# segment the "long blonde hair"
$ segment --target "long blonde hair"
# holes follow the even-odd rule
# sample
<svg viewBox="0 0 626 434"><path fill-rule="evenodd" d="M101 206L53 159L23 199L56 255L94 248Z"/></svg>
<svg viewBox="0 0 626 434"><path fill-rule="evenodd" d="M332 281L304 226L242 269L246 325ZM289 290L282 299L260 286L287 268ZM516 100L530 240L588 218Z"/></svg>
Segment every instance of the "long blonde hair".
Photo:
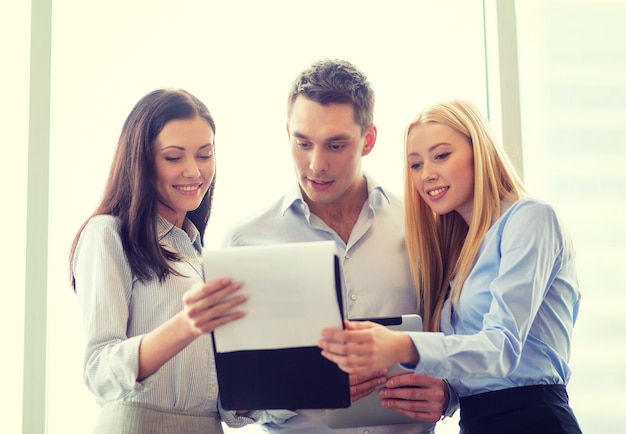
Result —
<svg viewBox="0 0 626 434"><path fill-rule="evenodd" d="M485 236L492 224L501 214L501 204L503 200L514 202L525 192L522 182L503 150L497 145L488 123L478 109L471 102L460 100L449 100L432 106L422 111L407 127L405 133L405 160L407 153L407 138L412 129L424 123L437 123L448 126L468 138L473 149L474 165L474 199L470 226L455 212L437 216L424 201L414 187L408 165L405 161L405 207L406 241L410 264L418 298L423 303L422 310L425 331L439 331L442 307L447 297L456 305L460 297L463 285L474 264L475 258Z"/></svg>

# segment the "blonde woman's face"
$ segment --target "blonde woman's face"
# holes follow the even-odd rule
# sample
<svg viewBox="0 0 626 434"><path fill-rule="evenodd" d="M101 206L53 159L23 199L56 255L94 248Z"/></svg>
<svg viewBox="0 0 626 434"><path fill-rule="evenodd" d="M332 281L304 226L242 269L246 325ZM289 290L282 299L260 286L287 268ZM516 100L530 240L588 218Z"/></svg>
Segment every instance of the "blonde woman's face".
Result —
<svg viewBox="0 0 626 434"><path fill-rule="evenodd" d="M468 138L455 130L443 124L428 122L413 127L409 132L407 139L407 161L414 188L435 213L442 215L455 211L470 225L473 204L474 178L473 149Z"/></svg>

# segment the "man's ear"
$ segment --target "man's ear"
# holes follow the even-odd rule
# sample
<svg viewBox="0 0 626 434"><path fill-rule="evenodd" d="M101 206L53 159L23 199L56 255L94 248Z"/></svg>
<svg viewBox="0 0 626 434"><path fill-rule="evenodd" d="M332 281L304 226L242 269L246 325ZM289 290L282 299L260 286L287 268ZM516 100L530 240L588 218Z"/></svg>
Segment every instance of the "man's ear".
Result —
<svg viewBox="0 0 626 434"><path fill-rule="evenodd" d="M373 149L376 142L377 134L377 128L373 123L369 128L365 135L364 146L362 156L368 155Z"/></svg>

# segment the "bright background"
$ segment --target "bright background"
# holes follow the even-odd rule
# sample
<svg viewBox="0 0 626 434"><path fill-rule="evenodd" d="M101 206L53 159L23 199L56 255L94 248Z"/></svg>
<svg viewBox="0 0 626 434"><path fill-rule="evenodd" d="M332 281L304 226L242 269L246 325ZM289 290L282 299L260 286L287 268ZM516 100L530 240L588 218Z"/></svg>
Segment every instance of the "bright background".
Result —
<svg viewBox="0 0 626 434"><path fill-rule="evenodd" d="M0 286L5 300L0 304L0 324L8 354L0 362L7 388L2 395L3 433L20 433L26 418L41 416L22 402L24 371L24 345L39 337L45 339L45 424L47 433L82 433L90 431L99 408L82 382L82 334L76 300L67 282L67 253L76 230L95 207L101 195L121 125L138 98L157 87L183 87L198 96L208 105L217 122L218 184L213 215L205 241L208 247L219 246L225 227L275 200L294 179L285 129L285 93L296 74L316 59L342 57L356 64L367 74L377 93L375 119L379 133L376 149L364 161L365 168L391 190L402 194L402 136L405 125L425 104L452 97L470 98L491 115L495 130L500 132L497 79L493 72L495 32L489 18L494 2L477 0L319 1L306 5L285 0L252 1L148 0L96 2L80 0L52 1L51 62L50 85L49 178L42 180L39 191L48 201L48 216L42 215L41 225L46 228L47 271L30 266L26 250L27 216L27 183L37 181L29 159L29 90L39 71L30 71L31 2L5 0L0 6L0 78L5 85L6 101L0 105L0 181L4 201L0 218L7 237L0 262ZM618 432L626 421L619 403L626 381L624 285L618 269L626 256L626 172L626 45L626 0L523 0L516 4L518 40L522 130L523 174L532 193L553 203L567 222L577 247L583 304L573 341L571 401L585 433ZM45 301L45 336L33 336L25 327L25 277L44 272L40 298ZM438 424L437 433L457 433L457 417ZM238 432L258 432L258 427L246 427ZM38 127L30 125L31 137Z"/></svg>

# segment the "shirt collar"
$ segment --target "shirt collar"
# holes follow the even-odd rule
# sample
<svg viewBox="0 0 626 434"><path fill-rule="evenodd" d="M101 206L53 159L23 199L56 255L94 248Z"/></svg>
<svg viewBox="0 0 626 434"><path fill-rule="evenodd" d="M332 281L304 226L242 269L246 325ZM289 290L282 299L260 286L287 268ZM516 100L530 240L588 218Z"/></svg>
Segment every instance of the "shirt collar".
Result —
<svg viewBox="0 0 626 434"><path fill-rule="evenodd" d="M384 204L390 204L390 200L385 190L372 176L365 172L364 175L368 188L368 203L371 208L375 210L379 209ZM297 182L287 193L284 197L281 206L281 211L283 216L292 205L297 208L301 208L308 217L309 211L308 204L304 201L300 187Z"/></svg>
<svg viewBox="0 0 626 434"><path fill-rule="evenodd" d="M200 233L193 223L186 216L181 229L176 227L161 215L157 213L156 221L156 225L158 240L162 239L171 233L172 234L182 231L187 235L198 252L201 252L201 244Z"/></svg>

